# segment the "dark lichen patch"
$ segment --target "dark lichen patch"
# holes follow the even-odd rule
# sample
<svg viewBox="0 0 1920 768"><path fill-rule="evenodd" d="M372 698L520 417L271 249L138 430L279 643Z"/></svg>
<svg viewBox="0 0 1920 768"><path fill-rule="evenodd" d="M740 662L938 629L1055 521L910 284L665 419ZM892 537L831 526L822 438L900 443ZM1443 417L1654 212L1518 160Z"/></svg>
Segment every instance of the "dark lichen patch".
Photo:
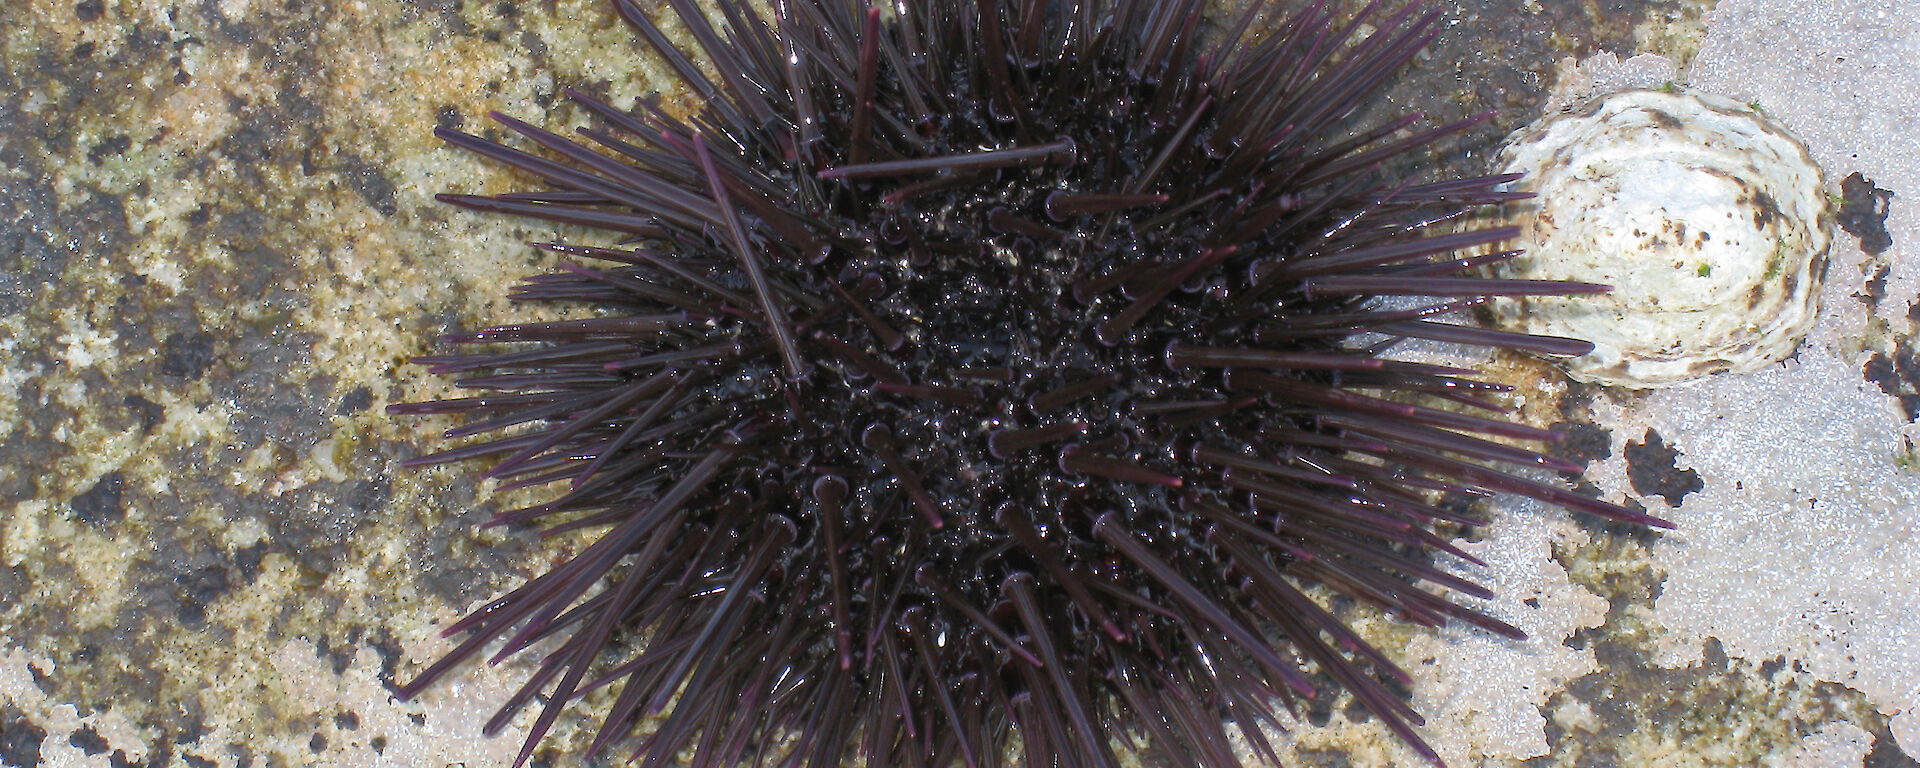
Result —
<svg viewBox="0 0 1920 768"><path fill-rule="evenodd" d="M1835 721L1848 720L1872 732L1886 723L1860 693L1841 685L1813 680L1801 665L1778 659L1755 662L1732 658L1717 639L1706 639L1697 663L1677 668L1662 667L1652 656L1653 639L1666 630L1652 621L1652 608L1662 592L1665 576L1652 563L1650 541L1596 531L1579 546L1556 545L1555 560L1567 568L1571 580L1608 600L1608 613L1601 626L1580 631L1566 642L1569 647L1593 652L1598 671L1569 682L1541 711L1550 716L1547 732L1550 754L1526 762L1530 766L1641 766L1669 753L1673 744L1712 743L1719 746L1704 764L1729 767L1759 765L1764 757Z"/></svg>
<svg viewBox="0 0 1920 768"><path fill-rule="evenodd" d="M103 527L117 523L124 519L126 512L122 497L125 478L122 473L115 471L104 475L85 491L73 498L70 504L75 517L91 525Z"/></svg>
<svg viewBox="0 0 1920 768"><path fill-rule="evenodd" d="M1581 529L1590 533L1632 540L1649 546L1661 536L1660 531L1656 529L1586 516L1574 516L1574 523ZM1571 491L1590 498L1603 499L1606 495L1601 488L1588 479L1579 478L1571 481ZM1630 497L1620 502L1620 506L1637 513L1658 516L1637 499Z"/></svg>
<svg viewBox="0 0 1920 768"><path fill-rule="evenodd" d="M1590 648L1604 673L1589 674L1573 681L1555 698L1568 697L1579 701L1591 709L1599 727L1567 729L1563 724L1561 736L1552 740L1555 751L1570 749L1576 751L1575 765L1631 764L1631 757L1620 752L1631 748L1629 737L1656 723L1684 722L1687 718L1674 717L1676 705L1711 715L1731 715L1730 692L1724 687L1705 684L1718 672L1725 672L1726 659L1715 642L1711 652L1703 652L1703 664L1669 671L1655 666L1638 649L1593 632L1581 632L1569 643L1576 648ZM1631 691L1651 691L1666 690L1675 695L1663 696L1634 695ZM1552 711L1555 702L1549 701L1548 710Z"/></svg>
<svg viewBox="0 0 1920 768"><path fill-rule="evenodd" d="M175 702L173 708L172 729L168 734L168 740L177 745L186 745L197 744L205 734L204 713L198 701Z"/></svg>
<svg viewBox="0 0 1920 768"><path fill-rule="evenodd" d="M1892 246L1892 239L1885 226L1894 192L1876 186L1860 172L1856 171L1845 178L1841 184L1842 192L1839 210L1835 212L1835 221L1844 231L1858 239L1862 250L1869 255L1879 255Z"/></svg>
<svg viewBox="0 0 1920 768"><path fill-rule="evenodd" d="M215 338L208 332L197 329L176 334L162 342L159 371L163 376L190 381L197 381L205 376L209 368L219 360Z"/></svg>
<svg viewBox="0 0 1920 768"><path fill-rule="evenodd" d="M1920 768L1920 763L1902 749L1886 728L1873 732L1874 740L1870 751L1863 761L1861 768Z"/></svg>
<svg viewBox="0 0 1920 768"><path fill-rule="evenodd" d="M1569 644L1581 647L1590 640L1633 628L1631 618L1635 610L1649 608L1662 591L1665 575L1652 566L1650 556L1655 537L1643 535L1636 529L1588 528L1588 539L1578 546L1557 542L1553 555L1556 562L1566 569L1571 581L1606 599L1609 605L1608 616L1602 626L1569 640Z"/></svg>
<svg viewBox="0 0 1920 768"><path fill-rule="evenodd" d="M336 674L342 674L352 665L359 646L360 628L356 627L337 643L324 636L315 640L315 653L320 658L326 660L331 670Z"/></svg>
<svg viewBox="0 0 1920 768"><path fill-rule="evenodd" d="M144 275L129 272L118 275L118 296L111 299L112 317L108 324L111 329L118 354L128 357L127 363L132 363L135 358L148 358L158 345L158 337L145 314L144 299L153 291L148 286L149 281Z"/></svg>
<svg viewBox="0 0 1920 768"><path fill-rule="evenodd" d="M142 435L151 435L156 427L163 419L165 415L164 407L138 394L130 394L123 397L121 402L123 406L134 418Z"/></svg>
<svg viewBox="0 0 1920 768"><path fill-rule="evenodd" d="M1594 400L1604 392L1604 388L1598 385L1575 381L1568 381L1565 391L1559 399L1558 410L1560 419L1567 422L1592 421L1592 405Z"/></svg>
<svg viewBox="0 0 1920 768"><path fill-rule="evenodd" d="M334 378L312 368L311 350L316 339L308 334L271 333L256 335L250 334L232 345L227 361L239 368L216 384L216 394L237 406L232 425L244 450L273 444L289 452L289 461L309 450L331 431L333 425L326 406L334 388Z"/></svg>
<svg viewBox="0 0 1920 768"><path fill-rule="evenodd" d="M1557 718L1547 726L1551 753L1541 764L1588 766L1641 765L1662 754L1673 744L1701 742L1719 745L1707 765L1754 766L1783 745L1792 745L1832 722L1847 721L1871 730L1885 728L1885 719L1858 692L1837 684L1812 681L1796 675L1788 679L1770 679L1750 663L1730 659L1717 640L1707 639L1699 663L1674 669L1657 666L1639 645L1619 641L1600 633L1584 633L1575 640L1592 649L1602 671L1574 680L1542 709L1549 713L1583 709L1592 716L1565 723Z"/></svg>
<svg viewBox="0 0 1920 768"><path fill-rule="evenodd" d="M88 152L87 156L90 162L96 165L101 164L106 158L125 154L132 146L131 138L123 134L119 134L104 139L94 145Z"/></svg>
<svg viewBox="0 0 1920 768"><path fill-rule="evenodd" d="M260 175L262 168L271 167L277 154L293 154L294 128L284 116L273 109L258 107L239 97L232 97L227 104L227 111L240 119L240 126L226 135L221 142L220 153L243 174L253 176L256 181L265 181Z"/></svg>
<svg viewBox="0 0 1920 768"><path fill-rule="evenodd" d="M424 523L424 528L411 531L417 545L408 552L411 571L419 574L417 588L452 605L464 605L494 588L502 575L513 571L513 563L520 562L536 545L525 536L509 536L486 542L473 536L475 528L491 514L492 505L477 505L471 491L457 483L447 483L435 501L458 513Z"/></svg>
<svg viewBox="0 0 1920 768"><path fill-rule="evenodd" d="M0 212L0 316L17 314L32 305L36 296L44 296L45 287L60 279L75 252L62 242L62 233L75 223L61 216L57 196L42 165L34 157L41 151L18 132L9 129L7 123L28 122L0 120L0 196L9 202Z"/></svg>
<svg viewBox="0 0 1920 768"><path fill-rule="evenodd" d="M1656 430L1649 428L1640 441L1627 443L1622 453L1627 463L1627 473L1634 492L1643 498L1656 495L1662 497L1670 507L1679 507L1686 495L1703 489L1703 482L1693 469L1677 469L1675 463L1681 454L1675 448L1668 446Z"/></svg>
<svg viewBox="0 0 1920 768"><path fill-rule="evenodd" d="M267 502L264 518L270 526L273 551L291 558L313 578L322 580L352 562L354 535L372 524L371 515L390 500L390 484L385 476L368 479L318 483Z"/></svg>
<svg viewBox="0 0 1920 768"><path fill-rule="evenodd" d="M57 401L45 381L28 379L17 391L20 408L15 417L17 428L3 441L13 460L0 463L0 498L19 499L36 498L45 488L33 486L34 474L29 470L63 460L74 454L74 447L56 436L67 430L76 417L74 410ZM54 364L46 357L44 348L24 348L15 360L24 370L48 370ZM91 487L92 479L78 475L61 484L76 496L85 487Z"/></svg>
<svg viewBox="0 0 1920 768"><path fill-rule="evenodd" d="M1556 455L1569 461L1584 466L1594 461L1609 458L1612 454L1612 431L1590 422L1563 422L1552 429L1563 437L1554 447Z"/></svg>
<svg viewBox="0 0 1920 768"><path fill-rule="evenodd" d="M191 570L175 577L177 616L183 626L190 628L203 628L206 624L206 611L208 606L225 594L232 586L228 568L223 565L217 564Z"/></svg>
<svg viewBox="0 0 1920 768"><path fill-rule="evenodd" d="M549 50L547 45L541 37L528 29L520 34L520 44L536 62L544 62L548 55Z"/></svg>
<svg viewBox="0 0 1920 768"><path fill-rule="evenodd" d="M41 747L47 736L46 730L35 724L20 710L12 705L0 706L0 764L12 768L38 768L42 760Z"/></svg>
<svg viewBox="0 0 1920 768"><path fill-rule="evenodd" d="M346 155L340 158L341 173L347 184L358 197L383 216L394 216L398 210L395 185L381 171L379 166L357 156Z"/></svg>
<svg viewBox="0 0 1920 768"><path fill-rule="evenodd" d="M111 748L109 742L90 725L83 725L73 732L69 739L69 745L79 749L85 754L90 756L104 754Z"/></svg>
<svg viewBox="0 0 1920 768"><path fill-rule="evenodd" d="M173 494L139 504L149 514L116 530L116 535L138 537L154 554L136 557L129 567L121 610L102 626L88 627L71 608L81 601L49 600L13 627L30 648L64 662L63 668L91 670L88 674L50 677L43 689L57 701L77 702L83 714L108 702L149 732L176 734L185 741L198 741L202 732L197 680L175 680L151 662L197 646L239 649L244 655L257 645L235 642L236 625L214 620L213 607L255 581L262 544L227 552L208 542L220 539L217 526L212 528L199 510L243 510L249 515L265 506L259 497L236 491L218 478L182 472L172 476ZM152 455L143 464L190 467L203 458L205 448ZM282 603L296 611L323 613L340 608L338 599L322 594ZM62 560L52 558L35 564L44 583L71 585L83 580L61 575ZM196 661L193 669L209 674L245 674L218 661L231 651L214 653L212 663ZM362 494L357 506L376 503L379 494ZM80 645L86 652L64 653L63 646Z"/></svg>
<svg viewBox="0 0 1920 768"><path fill-rule="evenodd" d="M355 414L367 410L373 401L372 391L369 387L362 385L348 390L341 398L339 407L336 413L343 415Z"/></svg>
<svg viewBox="0 0 1920 768"><path fill-rule="evenodd" d="M1868 306L1877 306L1886 298L1887 284L1890 273L1890 266L1883 264L1876 267L1870 274L1864 285L1865 294L1855 294L1856 298L1862 298Z"/></svg>
<svg viewBox="0 0 1920 768"><path fill-rule="evenodd" d="M1305 703L1303 715L1305 720L1311 725L1317 727L1324 727L1330 723L1333 715L1333 697L1323 696L1310 700Z"/></svg>
<svg viewBox="0 0 1920 768"><path fill-rule="evenodd" d="M1875 352L1863 366L1862 374L1865 379L1877 385L1882 392L1895 397L1908 422L1920 418L1920 350L1915 350L1913 338L1900 342L1892 352Z"/></svg>
<svg viewBox="0 0 1920 768"><path fill-rule="evenodd" d="M229 295L256 301L258 290L270 284L268 277L283 277L292 271L293 265L284 252L289 247L296 248L311 245L287 241L282 234L270 229L274 224L271 211L249 208L221 209L217 218L210 224L214 239L233 255L226 263L211 262L195 265L206 267L205 279L209 281L208 290L201 294L213 296Z"/></svg>

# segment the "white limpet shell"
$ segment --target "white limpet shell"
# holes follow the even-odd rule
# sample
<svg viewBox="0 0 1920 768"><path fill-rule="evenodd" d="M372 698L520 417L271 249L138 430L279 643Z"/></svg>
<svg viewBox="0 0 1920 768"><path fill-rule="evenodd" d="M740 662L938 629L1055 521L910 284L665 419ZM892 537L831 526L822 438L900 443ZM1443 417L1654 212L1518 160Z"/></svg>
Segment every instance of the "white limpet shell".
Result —
<svg viewBox="0 0 1920 768"><path fill-rule="evenodd" d="M1585 339L1596 344L1592 353L1562 361L1573 379L1643 389L1686 383L1717 372L1749 372L1789 357L1811 327L1828 254L1827 203L1820 170L1801 143L1756 110L1723 97L1689 91L1629 90L1605 95L1571 112L1546 117L1510 136L1497 159L1503 173L1525 173L1515 188L1538 195L1502 211L1523 231L1509 247L1527 252L1490 270L1499 277L1568 280L1611 285L1610 294L1496 299L1489 305L1497 323L1512 330Z"/></svg>

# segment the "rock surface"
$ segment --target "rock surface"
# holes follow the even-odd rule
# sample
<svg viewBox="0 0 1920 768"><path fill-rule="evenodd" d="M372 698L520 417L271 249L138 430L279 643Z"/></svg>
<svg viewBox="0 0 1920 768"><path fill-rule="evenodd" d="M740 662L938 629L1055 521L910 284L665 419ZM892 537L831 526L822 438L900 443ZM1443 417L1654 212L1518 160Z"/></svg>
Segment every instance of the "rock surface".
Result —
<svg viewBox="0 0 1920 768"><path fill-rule="evenodd" d="M443 383L404 363L441 331L510 316L499 281L545 268L522 242L549 231L441 208L433 192L521 189L526 183L430 140L436 123L484 132L490 108L560 127L579 119L556 94L570 84L622 99L674 86L598 0L345 2L26 0L0 14L0 451L0 766L508 766L525 723L481 739L478 726L526 671L512 664L472 670L418 702L395 702L391 687L448 646L436 629L575 543L473 530L496 507L516 504L460 471L398 472L396 462L439 440L381 415L385 404L444 394ZM1738 381L1773 394L1760 402L1722 391L1684 405L1691 417L1648 415L1642 400L1567 383L1533 360L1496 359L1492 372L1525 387L1516 402L1535 422L1579 424L1586 455L1618 457L1652 425L1704 485L1674 508L1632 492L1622 458L1595 458L1593 490L1676 518L1683 532L1659 539L1533 508L1506 509L1462 546L1486 558L1499 612L1536 633L1520 644L1454 628L1431 634L1341 606L1383 648L1405 649L1430 738L1456 766L1736 765L1911 766L1893 740L1916 734L1911 597L1920 563L1893 535L1913 526L1915 478L1896 397L1916 382L1909 308L1920 285L1919 150L1910 126L1920 85L1920 23L1861 0L1724 0L1709 22L1694 0L1467 0L1445 4L1445 32L1380 110L1425 109L1441 120L1493 108L1492 124L1424 162L1478 173L1499 137L1537 117L1558 64L1606 51L1695 61L1691 85L1760 104L1804 137L1835 180L1857 169L1892 197L1888 250L1871 259L1843 240L1816 340L1825 357ZM1418 763L1360 709L1339 698L1305 707L1285 758L1300 766L1410 766ZM1712 448L1714 413L1757 402L1783 411L1756 434L1815 445L1791 472ZM1740 562L1776 568L1786 597L1766 614L1715 597L1748 577ZM566 766L579 742L573 721L535 760ZM1826 431L1803 410L1831 400L1843 429ZM1875 354L1888 361L1883 384L1862 377ZM1819 504L1795 508L1803 477ZM1886 462L1858 473L1836 460Z"/></svg>

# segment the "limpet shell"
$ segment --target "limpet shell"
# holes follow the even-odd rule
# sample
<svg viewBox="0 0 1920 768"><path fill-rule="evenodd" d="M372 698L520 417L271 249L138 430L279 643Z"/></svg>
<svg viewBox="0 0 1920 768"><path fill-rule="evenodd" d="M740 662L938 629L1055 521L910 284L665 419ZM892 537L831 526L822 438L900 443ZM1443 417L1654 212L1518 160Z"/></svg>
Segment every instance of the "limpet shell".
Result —
<svg viewBox="0 0 1920 768"><path fill-rule="evenodd" d="M1497 277L1570 280L1611 285L1610 294L1499 299L1489 304L1493 319L1503 327L1537 334L1583 338L1596 344L1591 353L1562 361L1573 379L1632 388L1671 386L1721 372L1749 372L1789 357L1813 324L1828 252L1827 203L1820 169L1800 142L1758 111L1721 96L1681 90L1626 90L1603 96L1574 111L1541 119L1510 136L1496 160L1503 171L1527 174L1514 187L1538 196L1507 206L1503 213L1523 231L1511 246L1526 253L1490 268Z"/></svg>

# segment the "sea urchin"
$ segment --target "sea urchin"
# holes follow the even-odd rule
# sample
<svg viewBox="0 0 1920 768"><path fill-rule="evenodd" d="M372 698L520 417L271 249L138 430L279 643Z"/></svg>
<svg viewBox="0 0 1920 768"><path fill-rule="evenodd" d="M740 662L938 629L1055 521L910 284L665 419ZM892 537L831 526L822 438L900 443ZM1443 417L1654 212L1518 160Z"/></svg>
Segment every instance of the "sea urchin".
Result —
<svg viewBox="0 0 1920 768"><path fill-rule="evenodd" d="M544 191L439 198L458 206L614 231L619 242L538 245L576 260L517 286L514 300L599 306L592 319L507 324L445 338L487 350L423 359L475 396L392 406L393 413L470 415L449 437L491 436L410 464L486 459L505 486L559 485L551 502L499 514L492 523L600 530L594 544L448 628L466 640L404 688L410 696L496 640L504 657L545 642L538 669L488 727L545 698L519 759L524 762L569 702L602 685L617 688L591 752L619 746L651 766L689 755L693 766L777 765L996 766L1114 767L1116 742L1159 753L1170 765L1235 766L1234 730L1265 760L1278 761L1262 731L1321 678L1342 687L1430 760L1416 713L1382 682L1408 676L1319 605L1314 589L1344 594L1429 626L1454 618L1510 636L1518 630L1444 598L1485 591L1430 564L1436 553L1471 559L1432 530L1436 522L1473 523L1434 497L1508 491L1642 524L1659 522L1495 467L1576 468L1510 442L1551 440L1550 432L1509 422L1469 370L1392 359L1385 353L1406 337L1579 355L1585 343L1436 322L1495 295L1563 295L1603 290L1588 284L1483 279L1476 269L1512 254L1456 255L1509 238L1511 229L1456 227L1475 207L1511 199L1500 176L1419 183L1382 181L1380 164L1484 118L1408 133L1418 115L1358 130L1351 115L1431 37L1437 14L1419 6L1338 14L1321 1L1274 20L1260 2L1215 24L1204 0L900 0L887 12L855 0L772 0L769 17L744 0L668 0L705 62L677 48L635 0L613 2L700 100L690 118L643 100L630 111L569 91L600 123L568 138L495 114L537 152L442 128L442 139L544 179ZM1375 296L1435 296L1429 303L1383 306Z"/></svg>

